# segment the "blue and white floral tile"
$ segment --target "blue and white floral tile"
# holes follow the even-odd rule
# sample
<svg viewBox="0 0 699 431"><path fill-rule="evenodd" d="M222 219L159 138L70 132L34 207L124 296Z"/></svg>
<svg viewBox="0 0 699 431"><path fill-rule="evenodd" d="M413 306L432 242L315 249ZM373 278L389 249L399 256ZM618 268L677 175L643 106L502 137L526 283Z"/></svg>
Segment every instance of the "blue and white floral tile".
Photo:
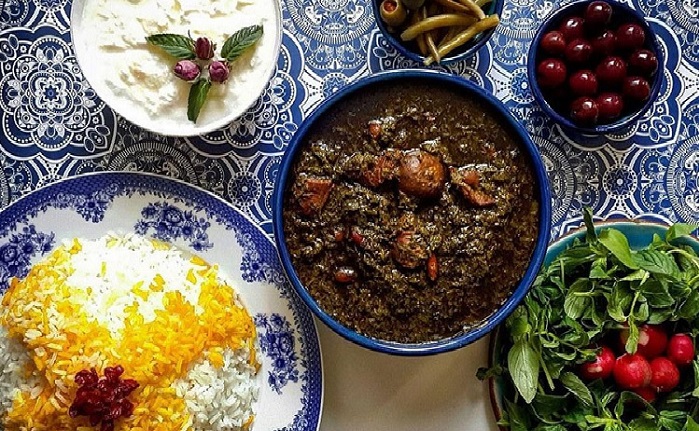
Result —
<svg viewBox="0 0 699 431"><path fill-rule="evenodd" d="M350 73L359 69L365 63L367 56L366 47L370 30L375 27L374 19L370 1L360 0L326 1L288 0L285 4L284 26L294 34L302 50L302 55L310 69L320 74L326 71L346 71Z"/></svg>
<svg viewBox="0 0 699 431"><path fill-rule="evenodd" d="M2 125L2 144L5 151L19 158L30 159L39 155L55 160L63 160L69 157L84 158L98 156L109 151L113 134L115 115L98 97L84 78L74 56L68 35L60 33L56 28L44 25L33 29L15 28L0 33L1 69L0 88L0 121Z"/></svg>

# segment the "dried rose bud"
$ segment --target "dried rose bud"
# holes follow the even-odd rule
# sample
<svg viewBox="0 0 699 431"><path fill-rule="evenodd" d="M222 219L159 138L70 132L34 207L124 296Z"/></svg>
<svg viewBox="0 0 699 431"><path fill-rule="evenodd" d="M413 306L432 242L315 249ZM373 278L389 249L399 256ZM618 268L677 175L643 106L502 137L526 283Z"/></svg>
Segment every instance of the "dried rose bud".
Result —
<svg viewBox="0 0 699 431"><path fill-rule="evenodd" d="M196 80L199 76L201 71L200 66L196 62L189 60L180 60L175 66L173 71L176 76L186 81L192 81Z"/></svg>
<svg viewBox="0 0 699 431"><path fill-rule="evenodd" d="M229 73L229 69L227 63L218 60L212 62L209 66L209 73L211 81L219 83L224 83L228 79Z"/></svg>
<svg viewBox="0 0 699 431"><path fill-rule="evenodd" d="M198 58L202 60L207 60L212 59L214 55L215 45L208 38L202 37L198 37L195 42L195 53Z"/></svg>

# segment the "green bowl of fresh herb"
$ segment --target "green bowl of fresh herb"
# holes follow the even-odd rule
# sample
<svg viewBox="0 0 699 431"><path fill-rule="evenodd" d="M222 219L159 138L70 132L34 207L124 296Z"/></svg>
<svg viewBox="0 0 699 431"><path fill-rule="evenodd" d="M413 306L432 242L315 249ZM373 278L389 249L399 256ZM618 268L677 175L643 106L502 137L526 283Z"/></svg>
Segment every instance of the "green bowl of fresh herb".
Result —
<svg viewBox="0 0 699 431"><path fill-rule="evenodd" d="M579 430L628 431L699 431L699 364L695 348L699 330L699 242L691 236L697 225L677 224L671 226L641 221L617 221L593 224L591 212L584 211L585 228L560 239L549 248L542 270L524 301L491 337L490 368L479 370L479 378L490 379L491 399L500 429L515 431L556 431Z"/></svg>

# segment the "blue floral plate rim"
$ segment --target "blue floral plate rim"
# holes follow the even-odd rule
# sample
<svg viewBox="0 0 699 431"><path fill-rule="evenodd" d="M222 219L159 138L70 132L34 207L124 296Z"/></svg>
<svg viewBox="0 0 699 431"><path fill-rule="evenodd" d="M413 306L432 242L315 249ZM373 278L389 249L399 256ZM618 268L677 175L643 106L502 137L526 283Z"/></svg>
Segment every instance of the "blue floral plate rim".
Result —
<svg viewBox="0 0 699 431"><path fill-rule="evenodd" d="M324 383L321 350L316 325L311 313L291 288L282 268L273 242L259 226L227 201L211 192L177 179L150 173L114 171L88 173L62 179L37 189L0 210L0 293L11 276L23 276L34 261L51 250L62 240L74 237L99 237L111 231L134 232L157 239L165 240L219 264L239 291L257 325L262 367L259 374L260 392L255 411L256 417L252 430L315 431L319 430L323 404Z"/></svg>

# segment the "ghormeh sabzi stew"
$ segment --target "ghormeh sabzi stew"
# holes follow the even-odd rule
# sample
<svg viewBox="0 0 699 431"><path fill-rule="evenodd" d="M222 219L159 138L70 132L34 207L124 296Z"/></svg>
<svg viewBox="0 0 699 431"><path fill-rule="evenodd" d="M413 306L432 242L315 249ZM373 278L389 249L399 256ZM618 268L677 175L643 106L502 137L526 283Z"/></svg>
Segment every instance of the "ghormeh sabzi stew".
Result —
<svg viewBox="0 0 699 431"><path fill-rule="evenodd" d="M414 80L380 85L349 97L329 111L308 135L294 162L283 210L285 240L299 278L319 305L342 324L369 337L404 343L418 343L450 337L484 320L507 299L523 275L536 242L539 206L534 177L526 152L518 146L514 133L498 121L498 116L464 94Z"/></svg>

